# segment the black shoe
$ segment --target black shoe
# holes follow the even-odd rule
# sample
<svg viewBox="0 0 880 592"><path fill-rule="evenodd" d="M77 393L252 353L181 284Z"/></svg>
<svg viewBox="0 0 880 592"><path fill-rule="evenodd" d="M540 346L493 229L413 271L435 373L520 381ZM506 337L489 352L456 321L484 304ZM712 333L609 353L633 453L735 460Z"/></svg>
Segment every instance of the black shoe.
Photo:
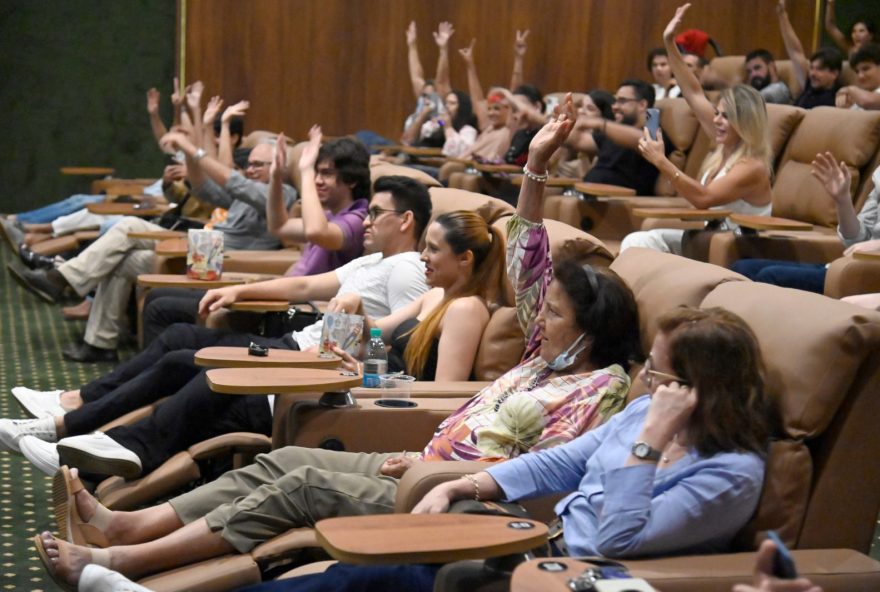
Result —
<svg viewBox="0 0 880 592"><path fill-rule="evenodd" d="M82 344L76 345L70 345L62 350L63 357L68 360L82 363L103 362L114 362L118 361L118 355L116 350L110 349L99 348L84 342Z"/></svg>
<svg viewBox="0 0 880 592"><path fill-rule="evenodd" d="M31 270L9 263L7 268L15 281L28 291L36 295L48 303L53 304L61 297L67 284L62 275L54 269L48 270Z"/></svg>
<svg viewBox="0 0 880 592"><path fill-rule="evenodd" d="M35 252L29 249L26 244L21 243L18 250L19 257L24 265L33 270L40 269L53 269L55 266L55 261L54 257L46 256Z"/></svg>

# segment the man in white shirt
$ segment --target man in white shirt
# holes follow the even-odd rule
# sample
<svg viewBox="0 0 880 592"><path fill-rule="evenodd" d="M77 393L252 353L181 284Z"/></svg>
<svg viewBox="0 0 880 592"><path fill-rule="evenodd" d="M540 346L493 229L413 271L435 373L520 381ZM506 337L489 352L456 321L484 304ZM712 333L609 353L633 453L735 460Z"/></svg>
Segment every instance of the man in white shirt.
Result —
<svg viewBox="0 0 880 592"><path fill-rule="evenodd" d="M880 110L880 45L874 44L867 44L853 54L850 60L850 64L857 77L857 84L841 88L836 95L836 106L842 108L848 108L856 110Z"/></svg>
<svg viewBox="0 0 880 592"><path fill-rule="evenodd" d="M243 430L271 435L271 410L266 397L222 395L209 391L203 370L194 364L193 355L197 349L213 345L246 346L251 342L275 348L304 349L318 343L321 328L315 325L295 334L274 339L245 334L228 334L187 324L177 324L168 328L145 350L110 373L75 392L41 393L18 387L12 392L25 408L40 420L0 420L0 447L21 452L39 468L52 475L57 470L60 451L66 463L93 474L118 474L130 478L152 471L178 451L220 434ZM406 177L385 177L377 180L364 226L366 255L332 272L313 276L284 278L208 291L199 306L202 314L244 299L288 300L294 302L330 299L338 293L359 292L367 314L376 319L388 315L428 290L416 247L431 215L431 199L425 187ZM147 405L168 394L173 395L144 420L99 434L90 434L98 427L134 409ZM63 407L75 407L65 414Z"/></svg>

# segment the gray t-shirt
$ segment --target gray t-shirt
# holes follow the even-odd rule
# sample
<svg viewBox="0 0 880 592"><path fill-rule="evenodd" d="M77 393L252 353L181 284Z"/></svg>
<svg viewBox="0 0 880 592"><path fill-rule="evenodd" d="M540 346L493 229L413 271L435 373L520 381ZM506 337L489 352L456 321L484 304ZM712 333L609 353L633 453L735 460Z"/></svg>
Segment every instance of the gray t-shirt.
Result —
<svg viewBox="0 0 880 592"><path fill-rule="evenodd" d="M790 90L785 82L781 81L778 81L770 84L759 91L767 103L780 104L791 104L792 98Z"/></svg>

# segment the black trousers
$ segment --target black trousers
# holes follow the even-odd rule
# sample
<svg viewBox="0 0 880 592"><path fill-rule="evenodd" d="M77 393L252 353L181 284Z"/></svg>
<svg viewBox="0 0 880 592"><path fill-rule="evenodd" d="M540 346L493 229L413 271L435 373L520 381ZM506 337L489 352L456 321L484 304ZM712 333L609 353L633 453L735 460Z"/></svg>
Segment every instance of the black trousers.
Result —
<svg viewBox="0 0 880 592"><path fill-rule="evenodd" d="M269 347L281 349L299 349L289 334L279 339L246 334L233 334L186 324L174 324L144 351L119 366L111 373L80 389L85 405L64 415L65 426L70 436L89 433L102 425L136 409L155 402L166 396L171 397L157 407L152 415L136 423L111 429L106 434L139 456L145 473L152 471L173 455L200 441L229 432L246 431L271 435L272 419L266 396L224 395L212 392L207 385L205 370L194 363L194 354L199 349L210 346L246 346L252 341Z"/></svg>
<svg viewBox="0 0 880 592"><path fill-rule="evenodd" d="M144 301L142 316L144 346L147 347L155 341L167 328L176 323L186 323L195 324L198 318L198 304L207 291L178 288L158 288L149 290Z"/></svg>

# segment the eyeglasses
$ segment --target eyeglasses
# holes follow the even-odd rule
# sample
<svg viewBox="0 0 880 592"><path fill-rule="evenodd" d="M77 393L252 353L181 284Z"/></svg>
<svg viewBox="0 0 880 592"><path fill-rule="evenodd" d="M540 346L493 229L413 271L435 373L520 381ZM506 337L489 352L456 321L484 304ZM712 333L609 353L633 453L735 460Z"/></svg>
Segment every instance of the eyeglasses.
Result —
<svg viewBox="0 0 880 592"><path fill-rule="evenodd" d="M614 97L614 104L625 104L631 102L636 102L640 99L634 98L618 97Z"/></svg>
<svg viewBox="0 0 880 592"><path fill-rule="evenodd" d="M397 215L400 215L404 213L393 209L389 209L381 208L377 206L373 206L367 210L367 216L370 222L374 222L382 213L393 213Z"/></svg>
<svg viewBox="0 0 880 592"><path fill-rule="evenodd" d="M653 359L649 356L646 360L644 366L644 370L647 376L647 385L650 389L653 385L653 378L656 377L663 380L669 380L678 382L681 384L688 384L687 380L676 375L662 372L653 369Z"/></svg>
<svg viewBox="0 0 880 592"><path fill-rule="evenodd" d="M247 168L262 168L271 165L271 162L267 161L248 161L246 167Z"/></svg>

